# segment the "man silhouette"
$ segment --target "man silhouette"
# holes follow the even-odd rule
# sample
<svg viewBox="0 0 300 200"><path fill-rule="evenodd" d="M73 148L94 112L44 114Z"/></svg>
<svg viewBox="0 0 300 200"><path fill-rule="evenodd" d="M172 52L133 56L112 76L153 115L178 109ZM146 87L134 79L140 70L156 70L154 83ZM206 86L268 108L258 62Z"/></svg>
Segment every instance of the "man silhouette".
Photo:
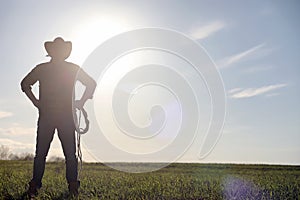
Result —
<svg viewBox="0 0 300 200"><path fill-rule="evenodd" d="M29 184L28 194L31 196L37 195L37 191L42 185L42 178L44 173L46 157L56 128L62 146L66 164L66 177L70 194L74 195L78 195L79 182L77 179L77 169L78 163L76 155L75 124L74 125L73 114L74 107L82 108L87 100L92 98L96 86L96 82L78 66L72 63L64 61L70 56L72 48L72 43L65 41L59 37L52 42L45 42L44 46L48 54L51 58L50 62L39 64L22 80L21 85L22 90L32 102L39 111L39 115L36 142L36 148L33 169L33 176ZM74 88L77 80L81 82L86 88L80 100L75 101ZM39 98L37 99L31 90L31 86L39 81Z"/></svg>

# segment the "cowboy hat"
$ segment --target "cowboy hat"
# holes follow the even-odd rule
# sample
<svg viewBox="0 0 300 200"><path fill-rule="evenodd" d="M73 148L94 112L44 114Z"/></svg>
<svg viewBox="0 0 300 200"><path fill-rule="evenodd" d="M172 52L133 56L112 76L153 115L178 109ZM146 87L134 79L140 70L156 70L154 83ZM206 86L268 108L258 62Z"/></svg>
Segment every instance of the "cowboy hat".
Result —
<svg viewBox="0 0 300 200"><path fill-rule="evenodd" d="M58 37L53 40L55 41L48 41L44 43L44 46L48 54L51 58L60 58L64 60L68 58L70 55L72 48L72 43L69 41L65 41L60 37Z"/></svg>

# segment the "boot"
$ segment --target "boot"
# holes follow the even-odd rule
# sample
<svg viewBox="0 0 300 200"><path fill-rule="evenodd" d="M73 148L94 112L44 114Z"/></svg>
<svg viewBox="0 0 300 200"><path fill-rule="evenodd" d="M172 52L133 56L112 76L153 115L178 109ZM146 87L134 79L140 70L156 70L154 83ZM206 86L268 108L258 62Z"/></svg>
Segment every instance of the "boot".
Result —
<svg viewBox="0 0 300 200"><path fill-rule="evenodd" d="M35 181L31 180L29 183L29 187L27 192L30 197L33 197L37 196L38 192L39 187L40 188L36 183Z"/></svg>
<svg viewBox="0 0 300 200"><path fill-rule="evenodd" d="M72 196L78 196L78 190L80 185L80 181L76 181L72 182L69 182L68 188L69 190L69 194Z"/></svg>

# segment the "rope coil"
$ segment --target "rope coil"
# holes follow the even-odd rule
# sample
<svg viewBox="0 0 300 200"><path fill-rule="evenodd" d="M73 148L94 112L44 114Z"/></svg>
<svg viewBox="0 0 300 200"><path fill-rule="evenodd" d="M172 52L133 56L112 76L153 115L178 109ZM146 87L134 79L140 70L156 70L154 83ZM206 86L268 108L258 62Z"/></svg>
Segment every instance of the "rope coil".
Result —
<svg viewBox="0 0 300 200"><path fill-rule="evenodd" d="M75 127L75 129L77 133L77 156L79 160L80 164L78 172L78 178L79 180L81 169L82 171L82 159L81 142L80 144L81 139L81 135L82 135L88 132L89 128L89 122L87 113L84 108L78 109L80 108L76 108ZM82 115L83 115L85 123L85 128L82 128L80 127ZM77 111L79 111L78 118L77 115Z"/></svg>

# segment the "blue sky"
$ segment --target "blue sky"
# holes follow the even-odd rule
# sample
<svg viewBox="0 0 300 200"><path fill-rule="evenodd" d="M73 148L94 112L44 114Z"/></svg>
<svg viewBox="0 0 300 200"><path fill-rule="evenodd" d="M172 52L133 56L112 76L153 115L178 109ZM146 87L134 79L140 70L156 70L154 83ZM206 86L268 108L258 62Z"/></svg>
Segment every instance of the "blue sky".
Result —
<svg viewBox="0 0 300 200"><path fill-rule="evenodd" d="M149 27L158 27L176 30L190 36L203 46L219 68L227 94L227 114L223 134L213 152L201 162L277 163L282 164L300 164L300 158L300 90L299 85L300 65L299 54L300 50L299 1L260 1L119 1L53 1L49 2L21 1L0 1L1 29L0 36L0 71L1 90L0 99L0 144L8 146L14 152L34 152L35 132L37 113L20 89L19 83L26 74L37 64L48 60L42 44L46 41L53 40L57 35L73 42L73 53L68 60L81 65L89 54L100 44L107 39L122 32L138 28ZM56 136L49 155L62 155L59 143ZM194 145L181 160L194 161L193 152L198 146Z"/></svg>

